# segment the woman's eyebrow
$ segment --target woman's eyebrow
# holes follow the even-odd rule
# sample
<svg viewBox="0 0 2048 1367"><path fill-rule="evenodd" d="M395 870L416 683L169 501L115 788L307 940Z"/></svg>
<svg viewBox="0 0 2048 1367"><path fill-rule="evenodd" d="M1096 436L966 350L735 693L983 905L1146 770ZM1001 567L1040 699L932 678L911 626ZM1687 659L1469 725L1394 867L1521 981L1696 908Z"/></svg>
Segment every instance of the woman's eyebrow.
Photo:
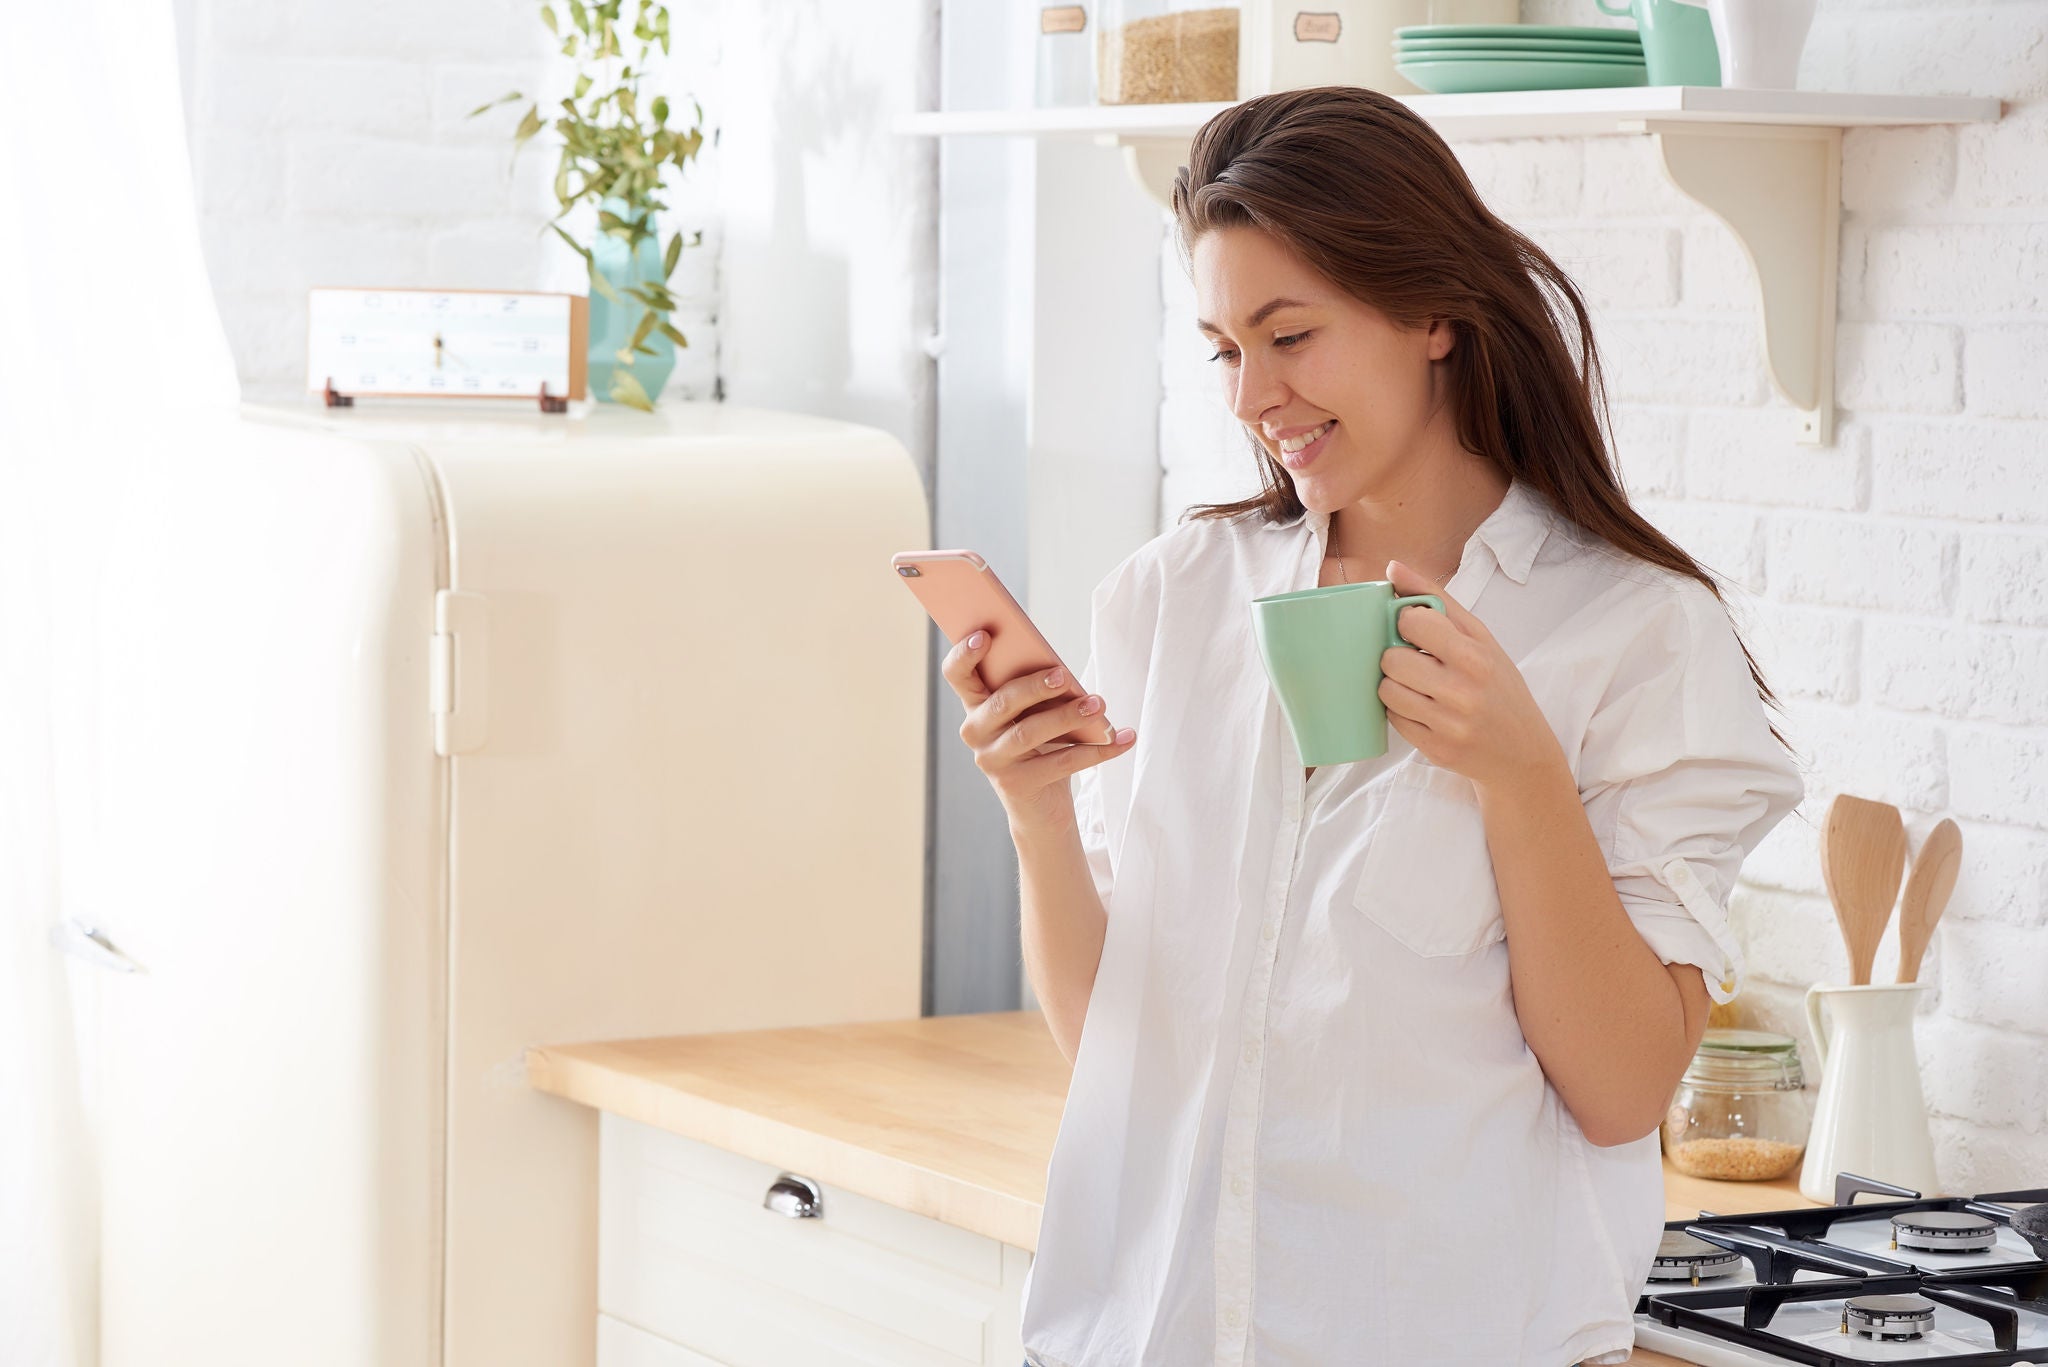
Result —
<svg viewBox="0 0 2048 1367"><path fill-rule="evenodd" d="M1309 307L1304 301L1287 298L1276 298L1262 306L1250 316L1246 323L1246 327L1256 327L1275 311L1289 307ZM1209 321L1197 319L1198 330L1212 334L1219 334L1221 329Z"/></svg>

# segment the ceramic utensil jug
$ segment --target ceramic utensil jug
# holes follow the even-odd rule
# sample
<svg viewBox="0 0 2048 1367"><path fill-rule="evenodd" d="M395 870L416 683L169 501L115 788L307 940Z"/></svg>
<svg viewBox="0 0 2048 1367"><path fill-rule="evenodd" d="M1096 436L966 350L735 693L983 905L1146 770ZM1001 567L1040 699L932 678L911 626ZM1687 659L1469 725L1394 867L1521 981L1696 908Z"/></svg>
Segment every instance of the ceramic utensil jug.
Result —
<svg viewBox="0 0 2048 1367"><path fill-rule="evenodd" d="M1845 1170L1933 1195L1937 1191L1932 1146L1914 1046L1914 1006L1925 984L1909 983L1855 986L1813 985L1804 1002L1824 1076L1799 1180L1800 1192L1816 1202L1832 1203L1835 1176ZM1833 1029L1823 1019L1823 1004Z"/></svg>

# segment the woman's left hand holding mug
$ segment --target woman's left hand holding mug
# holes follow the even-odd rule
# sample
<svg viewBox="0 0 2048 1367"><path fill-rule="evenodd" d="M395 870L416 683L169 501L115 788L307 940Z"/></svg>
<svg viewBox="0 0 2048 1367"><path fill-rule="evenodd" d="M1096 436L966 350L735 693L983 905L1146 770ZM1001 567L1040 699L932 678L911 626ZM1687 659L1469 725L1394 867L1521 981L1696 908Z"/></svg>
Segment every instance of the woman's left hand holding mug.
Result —
<svg viewBox="0 0 2048 1367"><path fill-rule="evenodd" d="M1432 764L1460 773L1478 785L1508 783L1564 759L1558 740L1516 665L1485 625L1434 580L1397 560L1388 562L1387 575L1397 595L1435 594L1445 603L1444 613L1420 603L1400 609L1399 635L1420 649L1389 648L1382 654L1379 696L1387 710L1389 724Z"/></svg>

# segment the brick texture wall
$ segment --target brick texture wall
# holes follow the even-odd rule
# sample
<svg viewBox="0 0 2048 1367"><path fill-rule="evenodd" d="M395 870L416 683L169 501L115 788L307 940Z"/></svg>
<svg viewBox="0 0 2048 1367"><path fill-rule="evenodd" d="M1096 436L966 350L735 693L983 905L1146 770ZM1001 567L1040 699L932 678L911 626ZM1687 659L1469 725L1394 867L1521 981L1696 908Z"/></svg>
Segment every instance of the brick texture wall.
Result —
<svg viewBox="0 0 2048 1367"><path fill-rule="evenodd" d="M315 285L588 290L582 260L543 229L556 208L549 190L556 157L552 131L544 131L513 161L510 135L523 107L504 106L472 121L468 111L513 89L544 96L542 107L568 93L568 66L538 19L538 0L349 0L184 0L179 4L189 137L208 270L247 399L288 401L304 389L306 290ZM668 197L675 211L664 224L704 232L704 248L686 251L674 281L681 303L674 320L689 339L664 392L686 398L714 395L718 360L717 150L708 145ZM688 92L717 56L692 38L717 26L702 22L717 0L684 0L672 5L675 55L665 83L642 91ZM587 243L595 216L581 206L564 226ZM706 97L707 124L717 124L718 110Z"/></svg>
<svg viewBox="0 0 2048 1367"><path fill-rule="evenodd" d="M1588 294L1611 383L1616 441L1632 497L1652 522L1741 589L1735 619L1787 710L1779 722L1808 763L1809 798L1754 853L1733 901L1752 976L1740 1003L1749 1022L1799 1036L1813 1089L1820 1073L1799 1002L1808 983L1847 981L1847 957L1819 876L1816 833L1831 797L1842 791L1898 804L1913 852L1936 820L1951 816L1963 830L1963 870L1919 977L1930 985L1917 1031L1943 1186L1972 1193L2048 1177L2048 20L2045 0L1978 5L1827 0L1801 63L1802 88L2001 96L2005 117L1993 125L1853 131L1844 138L1837 439L1824 449L1794 444L1792 411L1771 389L1762 358L1753 272L1730 232L1665 180L1648 138L1622 136L1455 144L1489 204L1552 251ZM1240 432L1216 398L1218 379L1194 330L1192 291L1171 245L1163 253L1162 527L1192 503L1242 495L1256 484ZM1560 0L1527 0L1525 20L1595 23ZM1881 947L1875 981L1889 981L1896 963L1896 923Z"/></svg>

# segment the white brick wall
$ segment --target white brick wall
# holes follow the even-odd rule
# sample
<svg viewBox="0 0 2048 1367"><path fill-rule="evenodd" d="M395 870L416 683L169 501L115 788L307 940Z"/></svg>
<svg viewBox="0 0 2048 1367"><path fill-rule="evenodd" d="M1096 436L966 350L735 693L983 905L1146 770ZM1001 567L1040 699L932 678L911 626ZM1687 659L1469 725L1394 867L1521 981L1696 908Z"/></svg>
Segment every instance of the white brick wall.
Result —
<svg viewBox="0 0 2048 1367"><path fill-rule="evenodd" d="M554 133L545 129L511 162L518 105L470 121L467 111L512 89L542 96L543 113L569 89L568 68L537 19L538 0L176 0L202 233L217 299L248 398L293 399L303 386L305 289L322 283L588 290L582 260L543 229L553 212ZM892 132L894 115L931 104L936 57L936 5L842 6L827 0L670 0L673 58L650 63L650 91L702 100L708 142L678 180L671 170L662 229L704 233L671 281L681 303L673 321L689 339L664 392L860 421L895 434L924 469L932 462L931 361L920 345L935 330L936 146ZM587 243L595 210L583 205L563 225Z"/></svg>
<svg viewBox="0 0 2048 1367"><path fill-rule="evenodd" d="M1845 982L1848 961L1818 874L1816 830L1832 796L1845 791L1898 803L1914 850L1937 819L1952 816L1964 832L1963 870L1920 977L1931 984L1918 1042L1944 1186L1968 1193L2048 1180L2048 320L2048 0L1979 5L1830 0L1816 23L1800 78L1807 88L1997 95L2009 101L2004 121L1984 127L1854 131L1844 138L1837 443L1825 449L1793 444L1791 411L1770 389L1760 354L1753 274L1726 228L1667 184L1647 139L1616 137L1457 145L1459 155L1489 203L1553 252L1586 290L1613 385L1616 441L1637 506L1691 553L1750 592L1736 619L1788 713L1780 723L1810 766L1808 799L1753 855L1734 900L1753 975L1742 1003L1756 1023L1798 1035L1814 1085L1819 1072L1799 1001L1811 981ZM1162 526L1188 505L1250 493L1257 478L1206 367L1183 356L1193 334L1192 291L1172 249L1162 253L1166 311ZM1527 20L1587 22L1563 0L1526 0ZM1878 981L1896 969L1896 929L1880 949Z"/></svg>
<svg viewBox="0 0 2048 1367"><path fill-rule="evenodd" d="M304 389L305 290L318 284L588 291L582 260L543 229L555 208L549 188L557 155L551 130L536 137L513 162L510 134L524 106L505 106L471 121L468 111L513 89L556 98L567 93L567 66L538 20L538 0L348 0L180 0L188 122L203 240L215 295L248 399L289 402ZM719 284L715 149L708 144L680 183L672 183L664 229L706 230L702 250L687 249L675 281L683 303L673 320L689 339L664 392L677 397L713 397L717 386ZM705 75L716 52L693 40L716 26L717 0L676 0L672 82L648 87L682 94ZM580 209L564 225L588 242L591 214ZM718 123L719 109L706 97L707 123Z"/></svg>

